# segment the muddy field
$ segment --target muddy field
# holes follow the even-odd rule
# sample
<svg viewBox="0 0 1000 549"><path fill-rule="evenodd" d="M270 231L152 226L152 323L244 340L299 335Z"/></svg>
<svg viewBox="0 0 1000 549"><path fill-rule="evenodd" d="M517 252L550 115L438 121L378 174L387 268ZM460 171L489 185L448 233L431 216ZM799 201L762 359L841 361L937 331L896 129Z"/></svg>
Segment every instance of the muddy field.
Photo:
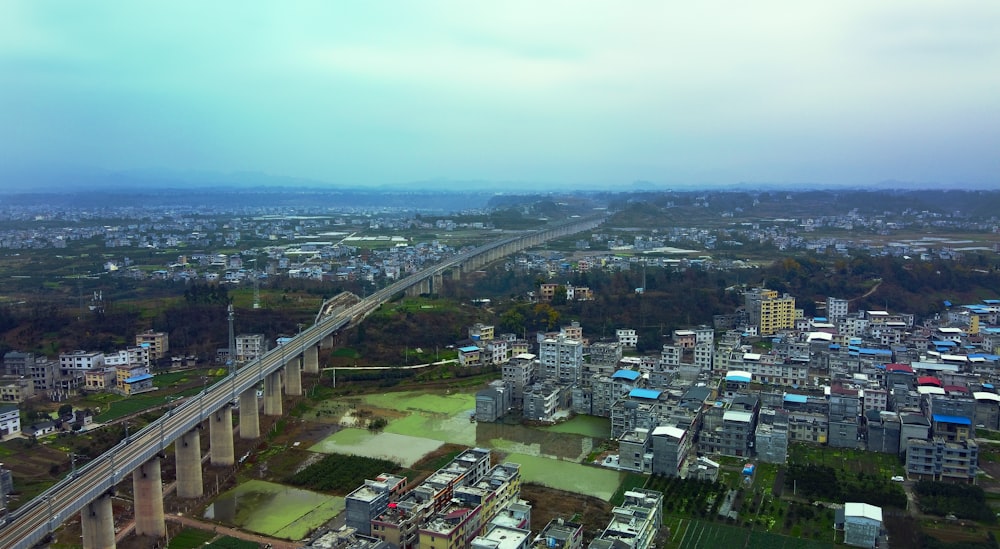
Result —
<svg viewBox="0 0 1000 549"><path fill-rule="evenodd" d="M597 498L579 495L549 488L535 484L522 484L521 497L532 505L531 514L531 529L536 533L541 531L549 521L559 518L573 521L584 526L584 538L583 545L585 546L600 533L610 520L612 507L609 503Z"/></svg>

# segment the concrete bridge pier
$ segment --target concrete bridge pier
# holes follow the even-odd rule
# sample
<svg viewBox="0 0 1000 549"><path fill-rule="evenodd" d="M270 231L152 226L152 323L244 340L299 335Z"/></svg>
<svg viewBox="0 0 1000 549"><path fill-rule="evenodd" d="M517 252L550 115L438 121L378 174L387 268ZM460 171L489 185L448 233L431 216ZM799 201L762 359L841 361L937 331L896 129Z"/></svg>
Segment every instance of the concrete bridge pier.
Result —
<svg viewBox="0 0 1000 549"><path fill-rule="evenodd" d="M100 496L86 505L81 512L82 544L84 549L112 549L116 547L111 495L107 493Z"/></svg>
<svg viewBox="0 0 1000 549"><path fill-rule="evenodd" d="M176 491L178 496L182 498L197 498L203 496L202 465L202 460L199 429L195 429L180 436L175 443L176 479Z"/></svg>
<svg viewBox="0 0 1000 549"><path fill-rule="evenodd" d="M304 349L303 356L303 371L308 374L319 375L319 348L315 344Z"/></svg>
<svg viewBox="0 0 1000 549"><path fill-rule="evenodd" d="M264 414L270 416L278 416L282 415L281 375L280 370L267 375L264 380Z"/></svg>
<svg viewBox="0 0 1000 549"><path fill-rule="evenodd" d="M160 461L158 457L154 457L153 459L139 466L133 473L133 492L135 515L135 535L143 535L155 538L165 537L166 533L163 505L163 494Z"/></svg>
<svg viewBox="0 0 1000 549"><path fill-rule="evenodd" d="M259 438L260 434L258 402L256 387L252 387L240 395L240 435L241 439L254 439Z"/></svg>
<svg viewBox="0 0 1000 549"><path fill-rule="evenodd" d="M334 346L334 338L332 334L328 334L323 337L320 343L320 349L332 349Z"/></svg>
<svg viewBox="0 0 1000 549"><path fill-rule="evenodd" d="M232 409L228 404L209 415L210 437L210 460L213 465L229 466L235 464L235 456L233 436Z"/></svg>
<svg viewBox="0 0 1000 549"><path fill-rule="evenodd" d="M300 396L302 393L302 363L306 357L304 353L303 355L288 362L285 367L285 394L293 396ZM314 349L315 347L310 347Z"/></svg>

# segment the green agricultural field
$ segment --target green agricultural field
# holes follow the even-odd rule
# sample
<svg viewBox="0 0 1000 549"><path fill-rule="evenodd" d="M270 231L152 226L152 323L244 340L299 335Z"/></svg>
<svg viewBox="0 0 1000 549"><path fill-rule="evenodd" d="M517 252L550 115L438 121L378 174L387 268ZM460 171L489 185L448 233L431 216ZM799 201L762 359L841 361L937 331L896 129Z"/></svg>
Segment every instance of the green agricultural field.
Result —
<svg viewBox="0 0 1000 549"><path fill-rule="evenodd" d="M471 393L438 394L421 392L395 392L362 396L364 402L370 406L407 412L422 412L431 414L452 415L475 408L475 395Z"/></svg>
<svg viewBox="0 0 1000 549"><path fill-rule="evenodd" d="M186 528L169 540L168 549L193 549L201 547L206 544L216 536L213 533L192 528Z"/></svg>
<svg viewBox="0 0 1000 549"><path fill-rule="evenodd" d="M811 540L779 535L763 531L751 530L721 523L682 519L670 519L664 522L671 530L671 539L666 543L667 548L688 549L717 549L721 547L744 547L776 549L823 549L836 546L832 541ZM831 539L833 531L831 527L829 532Z"/></svg>
<svg viewBox="0 0 1000 549"><path fill-rule="evenodd" d="M835 469L858 473L876 474L886 479L896 475L905 475L905 468L897 456L889 454L823 446L816 446L804 444L790 444L788 451L788 462L830 466Z"/></svg>

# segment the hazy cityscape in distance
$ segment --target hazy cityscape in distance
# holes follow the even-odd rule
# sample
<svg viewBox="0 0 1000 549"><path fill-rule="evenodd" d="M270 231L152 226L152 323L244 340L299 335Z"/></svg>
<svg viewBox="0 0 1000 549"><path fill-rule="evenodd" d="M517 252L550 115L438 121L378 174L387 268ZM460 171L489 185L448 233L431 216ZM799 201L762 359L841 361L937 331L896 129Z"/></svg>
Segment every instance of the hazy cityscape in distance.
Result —
<svg viewBox="0 0 1000 549"><path fill-rule="evenodd" d="M1000 4L973 0L809 3L776 0L675 3L652 0L473 3L454 0L401 0L386 4L292 0L278 3L3 0L0 4L0 549L277 549L716 549L720 547L985 549L1000 547L1000 10Z"/></svg>

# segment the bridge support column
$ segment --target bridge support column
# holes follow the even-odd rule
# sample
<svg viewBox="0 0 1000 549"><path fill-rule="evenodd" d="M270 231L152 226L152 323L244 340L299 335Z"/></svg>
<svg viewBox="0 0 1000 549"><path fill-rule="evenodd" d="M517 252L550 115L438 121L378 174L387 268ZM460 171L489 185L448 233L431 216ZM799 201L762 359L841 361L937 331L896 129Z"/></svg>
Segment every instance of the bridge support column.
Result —
<svg viewBox="0 0 1000 549"><path fill-rule="evenodd" d="M228 404L209 415L210 435L210 460L213 465L229 466L235 464L235 456L233 436L232 409Z"/></svg>
<svg viewBox="0 0 1000 549"><path fill-rule="evenodd" d="M302 357L294 359L288 362L285 367L285 394L293 396L300 396L302 393L302 362L305 358L305 354ZM315 347L310 347L314 349Z"/></svg>
<svg viewBox="0 0 1000 549"><path fill-rule="evenodd" d="M254 439L259 438L260 433L258 403L256 387L252 387L240 395L240 435L241 439Z"/></svg>
<svg viewBox="0 0 1000 549"><path fill-rule="evenodd" d="M164 537L166 533L163 506L163 496L160 461L158 457L154 457L153 459L139 466L133 473L133 491L135 515L135 535L144 535L156 538Z"/></svg>
<svg viewBox="0 0 1000 549"><path fill-rule="evenodd" d="M313 345L304 349L303 356L303 371L308 374L319 375L319 355L317 346Z"/></svg>
<svg viewBox="0 0 1000 549"><path fill-rule="evenodd" d="M270 416L278 416L282 415L281 375L280 370L267 375L264 380L264 414Z"/></svg>
<svg viewBox="0 0 1000 549"><path fill-rule="evenodd" d="M320 345L320 349L332 349L334 346L334 338L332 334L328 334L321 339Z"/></svg>
<svg viewBox="0 0 1000 549"><path fill-rule="evenodd" d="M112 549L116 548L112 504L110 494L103 494L86 505L81 512L82 542L84 549Z"/></svg>
<svg viewBox="0 0 1000 549"><path fill-rule="evenodd" d="M175 442L176 480L176 491L178 496L182 498L195 498L203 496L202 465L200 439L200 433L197 428L180 436Z"/></svg>

